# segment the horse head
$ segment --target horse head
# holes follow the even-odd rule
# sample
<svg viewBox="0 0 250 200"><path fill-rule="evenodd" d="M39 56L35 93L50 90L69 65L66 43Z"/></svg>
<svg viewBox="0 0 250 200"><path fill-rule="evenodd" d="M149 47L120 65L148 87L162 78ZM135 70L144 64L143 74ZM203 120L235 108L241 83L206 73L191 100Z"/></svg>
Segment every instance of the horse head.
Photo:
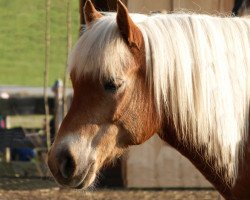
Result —
<svg viewBox="0 0 250 200"><path fill-rule="evenodd" d="M154 115L155 109L152 96L146 80L146 68L145 51L142 33L129 15L126 7L119 0L117 4L117 13L116 18L113 16L104 16L96 10L90 1L87 1L84 8L85 19L87 28L77 43L69 60L69 69L74 93L71 106L61 125L60 129L50 150L48 156L48 165L57 182L62 185L74 188L87 188L93 183L97 174L101 167L115 158L120 156L128 146L143 143L156 132L159 126L159 119Z"/></svg>

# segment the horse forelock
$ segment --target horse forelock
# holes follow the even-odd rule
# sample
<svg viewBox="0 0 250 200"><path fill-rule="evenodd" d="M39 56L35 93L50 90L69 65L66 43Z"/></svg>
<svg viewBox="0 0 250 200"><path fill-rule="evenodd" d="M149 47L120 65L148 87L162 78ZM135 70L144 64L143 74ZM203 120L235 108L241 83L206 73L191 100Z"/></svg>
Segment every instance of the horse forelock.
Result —
<svg viewBox="0 0 250 200"><path fill-rule="evenodd" d="M79 79L85 75L83 74L88 74L88 76L103 78L110 78L114 77L121 76L128 66L130 66L134 62L133 57L127 46L120 35L116 23L115 16L111 15L112 16L107 16L100 19L85 30L84 34L82 35L72 51L72 52L69 58L68 68L70 72L75 70L77 78Z"/></svg>

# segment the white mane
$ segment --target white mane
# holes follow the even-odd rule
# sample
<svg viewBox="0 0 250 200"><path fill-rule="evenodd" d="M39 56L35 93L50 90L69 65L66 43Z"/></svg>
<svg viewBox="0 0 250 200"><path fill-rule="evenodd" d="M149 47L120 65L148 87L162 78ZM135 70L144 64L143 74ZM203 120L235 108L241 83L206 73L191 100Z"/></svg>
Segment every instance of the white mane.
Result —
<svg viewBox="0 0 250 200"><path fill-rule="evenodd" d="M173 119L178 132L179 139L192 141L198 146L207 146L207 160L213 155L218 156L218 161L216 165L220 170L225 166L228 170L226 175L229 183L233 182L238 169L238 158L243 151L243 146L249 133L248 126L249 122L250 90L250 19L212 17L207 15L177 14L165 15L159 14L140 20L137 24L143 35L146 49L147 73L147 78L154 92L155 100L159 114L163 113ZM84 33L77 44L72 54L69 65L70 70L76 69L79 74L90 73L108 76L115 76L123 71L129 62L133 62L132 56L118 32L114 16L109 16L100 20Z"/></svg>

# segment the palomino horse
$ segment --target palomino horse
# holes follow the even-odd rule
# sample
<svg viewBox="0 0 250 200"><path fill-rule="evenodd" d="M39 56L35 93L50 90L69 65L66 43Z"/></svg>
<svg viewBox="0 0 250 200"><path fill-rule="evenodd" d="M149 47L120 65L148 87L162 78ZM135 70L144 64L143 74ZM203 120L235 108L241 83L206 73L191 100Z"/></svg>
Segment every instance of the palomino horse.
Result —
<svg viewBox="0 0 250 200"><path fill-rule="evenodd" d="M249 128L250 80L250 19L220 17L191 14L157 14L152 16L138 15L129 15L125 6L119 0L117 15L102 16L88 0L85 6L85 16L87 27L74 48L69 60L69 67L74 93L72 104L62 124L48 155L48 165L57 182L62 185L73 188L87 188L94 182L96 175L102 166L119 156L130 146L143 143L156 133L190 160L226 199L250 199L250 154L247 148L249 142Z"/></svg>

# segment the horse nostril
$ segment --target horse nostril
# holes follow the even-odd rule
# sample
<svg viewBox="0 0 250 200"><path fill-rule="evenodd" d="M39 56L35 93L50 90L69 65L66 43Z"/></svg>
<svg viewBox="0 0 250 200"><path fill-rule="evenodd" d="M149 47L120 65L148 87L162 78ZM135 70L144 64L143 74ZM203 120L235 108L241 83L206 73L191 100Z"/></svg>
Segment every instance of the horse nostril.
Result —
<svg viewBox="0 0 250 200"><path fill-rule="evenodd" d="M59 169L63 178L68 179L72 177L74 173L75 169L75 162L73 158L70 154L69 152L63 152L63 154L61 158L59 160L61 161L59 165Z"/></svg>

